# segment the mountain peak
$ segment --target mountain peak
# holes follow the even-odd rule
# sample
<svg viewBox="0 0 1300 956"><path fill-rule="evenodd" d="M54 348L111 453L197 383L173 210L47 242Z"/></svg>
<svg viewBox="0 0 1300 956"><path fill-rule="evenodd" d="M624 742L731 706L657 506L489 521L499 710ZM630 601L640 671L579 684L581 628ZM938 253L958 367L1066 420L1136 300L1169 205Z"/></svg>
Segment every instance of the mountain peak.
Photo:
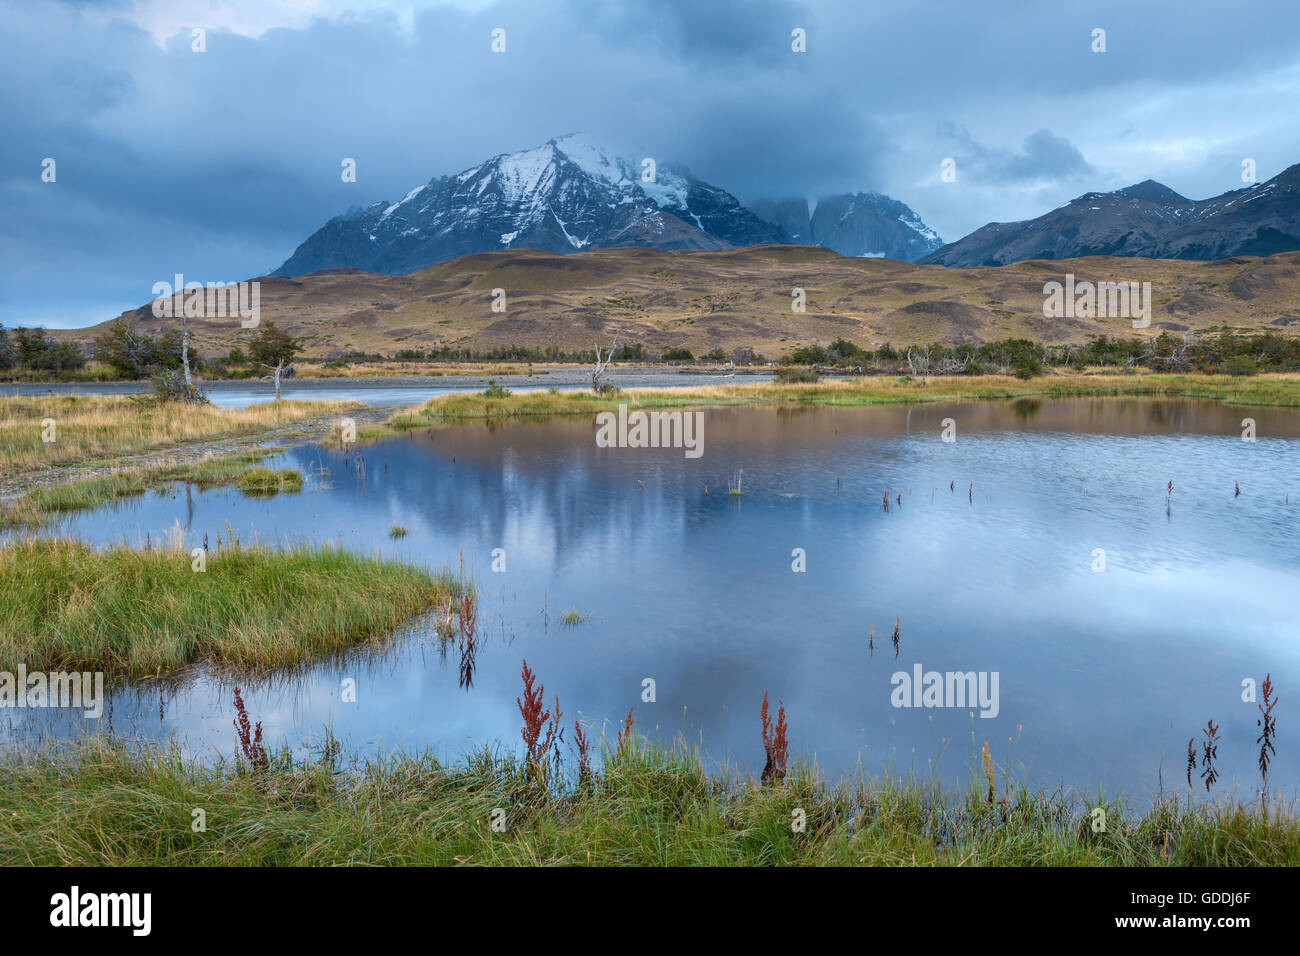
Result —
<svg viewBox="0 0 1300 956"><path fill-rule="evenodd" d="M1115 191L1116 194L1136 199L1163 204L1188 204L1190 200L1151 178L1138 183Z"/></svg>
<svg viewBox="0 0 1300 956"><path fill-rule="evenodd" d="M388 274L403 274L467 254L505 249L532 248L558 252L622 245L638 245L680 249L714 249L790 241L783 230L757 217L726 191L696 179L683 167L657 162L650 178L641 156L616 149L588 134L576 131L534 147L501 154L452 176L435 177L391 205L376 203L347 218L335 217L303 243L275 274L296 275L327 268L356 268Z"/></svg>
<svg viewBox="0 0 1300 956"><path fill-rule="evenodd" d="M761 200L751 206L757 215L782 227L798 244L823 246L847 257L883 257L905 261L915 261L939 248L942 244L940 237L906 204L876 192L859 192L827 196L818 199L811 209L805 200L797 197L779 201Z"/></svg>

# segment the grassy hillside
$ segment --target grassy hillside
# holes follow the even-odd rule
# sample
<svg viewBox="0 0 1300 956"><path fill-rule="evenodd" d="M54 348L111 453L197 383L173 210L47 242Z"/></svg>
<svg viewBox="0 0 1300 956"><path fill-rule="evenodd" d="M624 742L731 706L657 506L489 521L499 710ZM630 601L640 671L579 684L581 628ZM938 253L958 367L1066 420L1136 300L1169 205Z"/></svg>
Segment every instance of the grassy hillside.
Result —
<svg viewBox="0 0 1300 956"><path fill-rule="evenodd" d="M639 248L604 249L565 255L529 250L475 254L399 277L335 269L295 278L261 277L261 316L306 341L308 358L330 358L352 350L385 353L450 345L479 351L514 345L584 350L617 338L652 348L687 347L696 353L747 346L773 358L801 344L845 338L871 349L883 344L973 343L1019 336L1047 343L1083 342L1090 334L1133 334L1128 319L1044 318L1043 284L1073 273L1079 281L1151 282L1154 302L1151 327L1139 334L1232 327L1300 333L1300 252L1214 262L1096 257L1051 262L1032 260L1006 266L954 269L879 259L851 259L817 246L761 246L727 251L667 251ZM205 354L223 354L253 335L231 318L193 322L197 347ZM130 314L154 332L177 321L154 318L148 303ZM794 288L806 290L806 313L792 312L791 297ZM85 343L100 331L99 326L59 335ZM492 312L493 289L505 290L507 311Z"/></svg>

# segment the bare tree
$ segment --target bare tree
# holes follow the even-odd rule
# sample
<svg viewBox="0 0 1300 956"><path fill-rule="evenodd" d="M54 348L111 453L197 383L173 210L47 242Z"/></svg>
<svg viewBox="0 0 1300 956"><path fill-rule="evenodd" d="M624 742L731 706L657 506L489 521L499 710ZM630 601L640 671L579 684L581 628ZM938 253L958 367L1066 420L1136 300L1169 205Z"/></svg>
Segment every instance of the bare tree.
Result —
<svg viewBox="0 0 1300 956"><path fill-rule="evenodd" d="M1168 362L1171 367L1184 372L1190 364L1189 350L1194 346L1193 334L1187 330L1183 334L1182 344L1173 346Z"/></svg>
<svg viewBox="0 0 1300 956"><path fill-rule="evenodd" d="M923 378L929 373L931 362L930 347L925 347L914 351L912 347L908 348L906 356L908 364L910 376Z"/></svg>
<svg viewBox="0 0 1300 956"><path fill-rule="evenodd" d="M599 344L595 345L596 359L595 368L592 375L592 386L594 391L600 393L605 385L604 378L609 365L618 346L617 336L603 361L601 357L601 350Z"/></svg>
<svg viewBox="0 0 1300 956"><path fill-rule="evenodd" d="M281 376L284 370L302 348L300 341L277 329L274 322L268 321L261 327L249 346L251 356L260 366L271 370L272 374L263 378L274 382L276 401L280 399Z"/></svg>
<svg viewBox="0 0 1300 956"><path fill-rule="evenodd" d="M955 356L942 359L934 369L935 374L947 375L954 374L959 374L965 371L971 362L971 355L968 354L963 357L959 358Z"/></svg>
<svg viewBox="0 0 1300 956"><path fill-rule="evenodd" d="M1152 358L1154 351L1154 346L1149 346L1145 352L1139 355L1134 355L1130 354L1124 357L1122 367L1126 369L1130 369L1139 363L1143 363Z"/></svg>
<svg viewBox="0 0 1300 956"><path fill-rule="evenodd" d="M186 388L192 391L194 387L192 377L188 354L189 348L189 335L187 318L182 308L183 336L182 334L181 352L184 380Z"/></svg>
<svg viewBox="0 0 1300 956"><path fill-rule="evenodd" d="M930 345L915 350L909 346L906 356L911 377L921 377L924 382L930 374L942 375L959 374L965 371L971 360L970 354L960 358L955 355L948 357L942 357L932 352Z"/></svg>
<svg viewBox="0 0 1300 956"><path fill-rule="evenodd" d="M1171 345L1168 354L1157 353L1153 345L1142 358L1145 359L1149 358L1153 363L1162 365L1168 369L1184 371L1189 367L1191 359L1188 353L1195 344L1192 332L1184 332L1181 344Z"/></svg>
<svg viewBox="0 0 1300 956"><path fill-rule="evenodd" d="M281 376L285 364L282 358L275 366L264 364L261 366L272 370L272 374L264 377L263 380L269 381L273 381L275 393L275 401L279 401L281 397Z"/></svg>

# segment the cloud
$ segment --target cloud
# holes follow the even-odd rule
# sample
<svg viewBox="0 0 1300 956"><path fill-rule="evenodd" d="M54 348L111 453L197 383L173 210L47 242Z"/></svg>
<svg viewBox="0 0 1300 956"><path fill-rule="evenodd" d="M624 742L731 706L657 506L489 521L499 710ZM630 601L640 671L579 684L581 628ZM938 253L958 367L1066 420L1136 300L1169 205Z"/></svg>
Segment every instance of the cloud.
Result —
<svg viewBox="0 0 1300 956"><path fill-rule="evenodd" d="M989 221L1035 216L1083 191L1167 176L1179 192L1202 196L1240 184L1235 152L1259 158L1262 179L1300 157L1300 131L1276 117L1290 115L1300 54L1300 23L1284 0L1258 0L1249 19L1208 0L1187 0L1177 19L1126 1L1096 0L1083 16L1056 5L974 4L943 0L871 8L853 0L622 0L463 0L429 3L412 0L127 0L36 5L0 0L0 209L0 323L91 324L147 301L152 283L180 271L203 281L245 278L276 267L311 231L349 207L399 198L415 185L577 129L636 145L746 199L877 189L907 202L949 239ZM945 155L958 158L960 181L941 186L937 168ZM1090 53L1090 30L1107 27L1109 53ZM191 52L191 24L207 26L207 53ZM507 29L507 54L489 52L493 27ZM58 160L58 183L39 181L44 156ZM340 182L342 158L357 159L358 183ZM790 31L807 30L807 53L790 50Z"/></svg>
<svg viewBox="0 0 1300 956"><path fill-rule="evenodd" d="M953 156L962 175L972 177L982 183L1013 183L1027 185L1076 180L1094 175L1096 171L1073 144L1044 128L1027 136L1020 151L984 146L977 142L964 127L950 122L940 124L939 135L953 144Z"/></svg>

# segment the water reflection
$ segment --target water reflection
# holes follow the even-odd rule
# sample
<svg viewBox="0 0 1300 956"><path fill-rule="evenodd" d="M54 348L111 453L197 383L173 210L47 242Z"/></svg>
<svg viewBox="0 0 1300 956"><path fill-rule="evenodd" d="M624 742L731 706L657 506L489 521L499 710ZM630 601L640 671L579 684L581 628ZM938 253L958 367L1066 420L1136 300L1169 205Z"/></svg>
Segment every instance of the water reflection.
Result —
<svg viewBox="0 0 1300 956"><path fill-rule="evenodd" d="M1294 623L1298 414L1287 410L1128 399L912 407L706 410L704 457L687 460L680 449L599 449L586 419L437 428L364 447L360 456L317 445L292 450L275 463L311 474L304 493L254 501L227 489L154 495L67 521L57 530L101 541L155 537L179 520L194 543L232 528L244 541L324 540L437 568L464 566L479 588L472 639L441 636L437 611L392 640L269 679L239 679L252 719L263 721L269 745L310 746L329 727L347 746L371 750L430 747L450 758L484 742L519 743L519 668L524 657L567 712L610 732L632 706L640 730L666 740L678 735L756 774L764 765L757 712L764 691L786 703L792 756L814 758L829 774L886 767L961 784L970 778L985 740L1000 767L1029 782L1151 795L1179 779L1180 754L1210 716L1221 726L1221 784L1248 796L1257 785L1255 705L1241 700L1243 679L1300 687ZM195 669L117 691L103 720L116 730L181 739L195 753L233 752L231 680ZM898 708L891 703L892 675L928 671L999 673L999 716L983 718L974 706ZM28 741L77 732L85 722L57 712L7 711L10 733ZM1293 793L1300 771L1284 752L1270 772L1273 790ZM1241 441L1242 418L1257 421L1258 442ZM743 467L743 495L720 493ZM954 443L939 438L946 418L957 423ZM356 703L342 701L340 687L355 680ZM503 551L505 572L492 571L494 548ZM654 680L656 700L642 699L645 678ZM571 609L579 624L549 626ZM409 529L399 541L386 536L394 523Z"/></svg>

